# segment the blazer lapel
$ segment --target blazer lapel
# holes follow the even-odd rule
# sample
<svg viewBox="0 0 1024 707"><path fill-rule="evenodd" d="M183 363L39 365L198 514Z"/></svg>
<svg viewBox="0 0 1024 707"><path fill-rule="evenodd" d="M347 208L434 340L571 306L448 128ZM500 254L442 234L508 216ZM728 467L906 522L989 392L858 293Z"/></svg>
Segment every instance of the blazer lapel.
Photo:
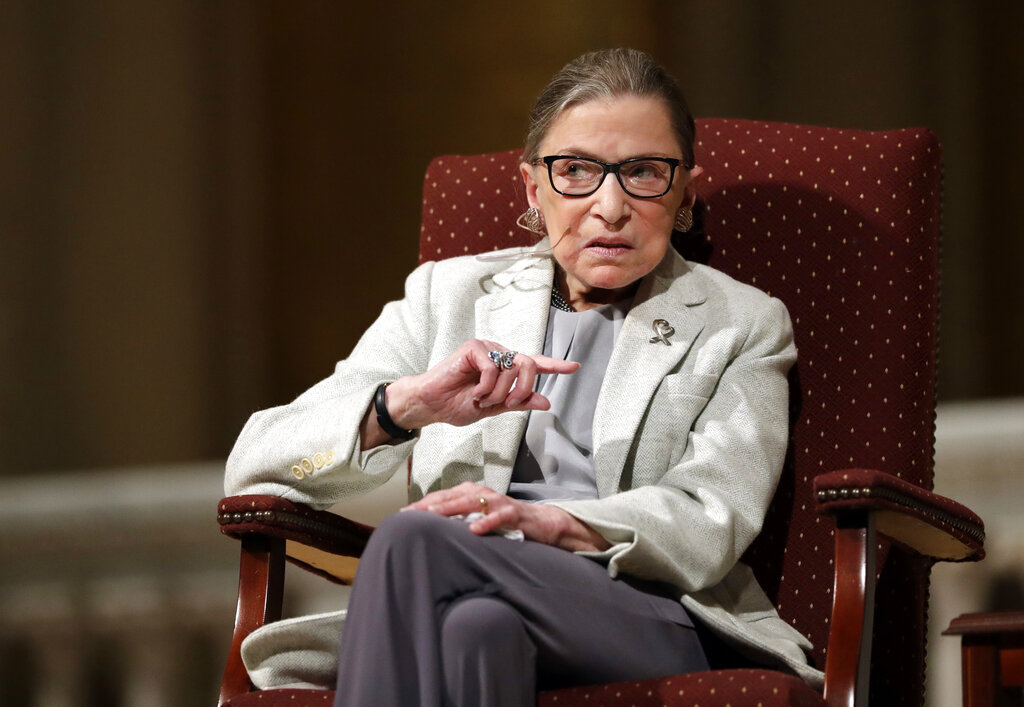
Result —
<svg viewBox="0 0 1024 707"><path fill-rule="evenodd" d="M533 355L542 353L548 316L554 270L550 256L520 259L484 283L489 292L476 301L476 337L497 343L509 349ZM527 412L504 413L484 420L481 425L484 454L484 484L502 493L508 489L520 441L524 433L527 416ZM546 239L535 247L540 250L546 246Z"/></svg>
<svg viewBox="0 0 1024 707"><path fill-rule="evenodd" d="M604 378L595 413L593 431L595 465L599 496L603 498L617 492L626 459L645 411L660 382L682 359L704 327L704 319L698 306L706 301L706 296L690 272L688 264L671 249L656 269L642 281L621 329ZM668 338L672 345L650 340L657 334L653 322L660 319L667 321L674 331Z"/></svg>

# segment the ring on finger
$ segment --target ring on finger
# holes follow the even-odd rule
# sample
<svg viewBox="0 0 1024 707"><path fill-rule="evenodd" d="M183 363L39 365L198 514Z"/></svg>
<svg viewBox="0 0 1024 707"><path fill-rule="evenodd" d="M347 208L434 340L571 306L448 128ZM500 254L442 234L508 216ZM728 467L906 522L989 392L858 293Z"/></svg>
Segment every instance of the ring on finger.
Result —
<svg viewBox="0 0 1024 707"><path fill-rule="evenodd" d="M499 371L503 370L504 356L504 352L498 351L491 351L487 354L489 358Z"/></svg>
<svg viewBox="0 0 1024 707"><path fill-rule="evenodd" d="M488 502L486 498L482 496L478 498L480 505L480 512L487 516L489 510L489 506Z"/></svg>
<svg viewBox="0 0 1024 707"><path fill-rule="evenodd" d="M513 361L517 353L516 351L505 351L501 356L501 366L505 369L511 369L513 366Z"/></svg>

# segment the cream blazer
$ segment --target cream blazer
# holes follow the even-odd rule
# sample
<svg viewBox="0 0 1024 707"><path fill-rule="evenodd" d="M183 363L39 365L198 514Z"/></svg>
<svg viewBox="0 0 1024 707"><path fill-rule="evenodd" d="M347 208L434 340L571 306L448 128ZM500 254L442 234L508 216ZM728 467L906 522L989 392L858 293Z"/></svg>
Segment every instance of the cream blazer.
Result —
<svg viewBox="0 0 1024 707"><path fill-rule="evenodd" d="M818 687L823 674L807 665L808 640L782 620L740 557L759 531L780 474L788 441L788 372L796 356L789 316L782 302L708 267L687 262L670 249L660 264L641 282L610 359L594 415L593 450L599 499L555 502L610 541L608 551L581 553L605 564L612 578L621 572L669 583L680 590L684 606L737 648L797 674ZM506 413L463 427L433 423L410 441L360 451L359 424L379 383L426 371L469 338L488 339L529 355L542 352L554 271L546 239L533 248L509 250L521 256L510 263L469 256L422 264L407 279L404 300L389 303L335 372L289 404L255 413L247 422L227 462L226 494L276 494L320 509L379 485L405 466L414 449L409 500L466 481L478 482L502 493L507 490L528 414ZM668 344L653 340L656 319L665 319L674 330Z"/></svg>

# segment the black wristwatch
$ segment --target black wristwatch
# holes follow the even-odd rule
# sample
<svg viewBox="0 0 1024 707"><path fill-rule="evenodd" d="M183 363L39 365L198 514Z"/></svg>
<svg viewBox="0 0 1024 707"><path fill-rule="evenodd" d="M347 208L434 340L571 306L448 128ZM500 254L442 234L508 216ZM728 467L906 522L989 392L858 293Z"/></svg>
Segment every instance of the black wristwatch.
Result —
<svg viewBox="0 0 1024 707"><path fill-rule="evenodd" d="M390 416L386 406L386 388L390 384L386 382L379 385L375 391L374 400L374 406L376 413L378 424L387 434L393 438L401 440L407 440L415 436L417 430L407 430L397 426Z"/></svg>

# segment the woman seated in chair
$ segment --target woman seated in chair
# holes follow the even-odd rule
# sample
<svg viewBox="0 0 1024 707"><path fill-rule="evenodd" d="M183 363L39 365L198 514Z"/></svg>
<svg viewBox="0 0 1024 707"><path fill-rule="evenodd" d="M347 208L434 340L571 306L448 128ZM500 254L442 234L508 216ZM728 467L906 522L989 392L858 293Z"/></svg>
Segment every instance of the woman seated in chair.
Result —
<svg viewBox="0 0 1024 707"><path fill-rule="evenodd" d="M359 563L340 651L337 705L529 705L538 689L646 678L754 663L791 671L818 685L821 674L806 664L807 639L782 621L740 556L758 533L780 474L788 438L788 372L796 357L789 317L783 303L708 267L687 263L669 245L673 229L689 230L701 169L694 161L694 122L674 80L647 55L628 49L586 54L564 67L537 98L520 167L530 207L518 223L542 236L535 247L423 264L408 277L404 299L389 304L334 373L289 404L257 413L248 421L228 461L227 493L276 494L321 508L382 483L412 460L409 506L380 524Z"/></svg>

